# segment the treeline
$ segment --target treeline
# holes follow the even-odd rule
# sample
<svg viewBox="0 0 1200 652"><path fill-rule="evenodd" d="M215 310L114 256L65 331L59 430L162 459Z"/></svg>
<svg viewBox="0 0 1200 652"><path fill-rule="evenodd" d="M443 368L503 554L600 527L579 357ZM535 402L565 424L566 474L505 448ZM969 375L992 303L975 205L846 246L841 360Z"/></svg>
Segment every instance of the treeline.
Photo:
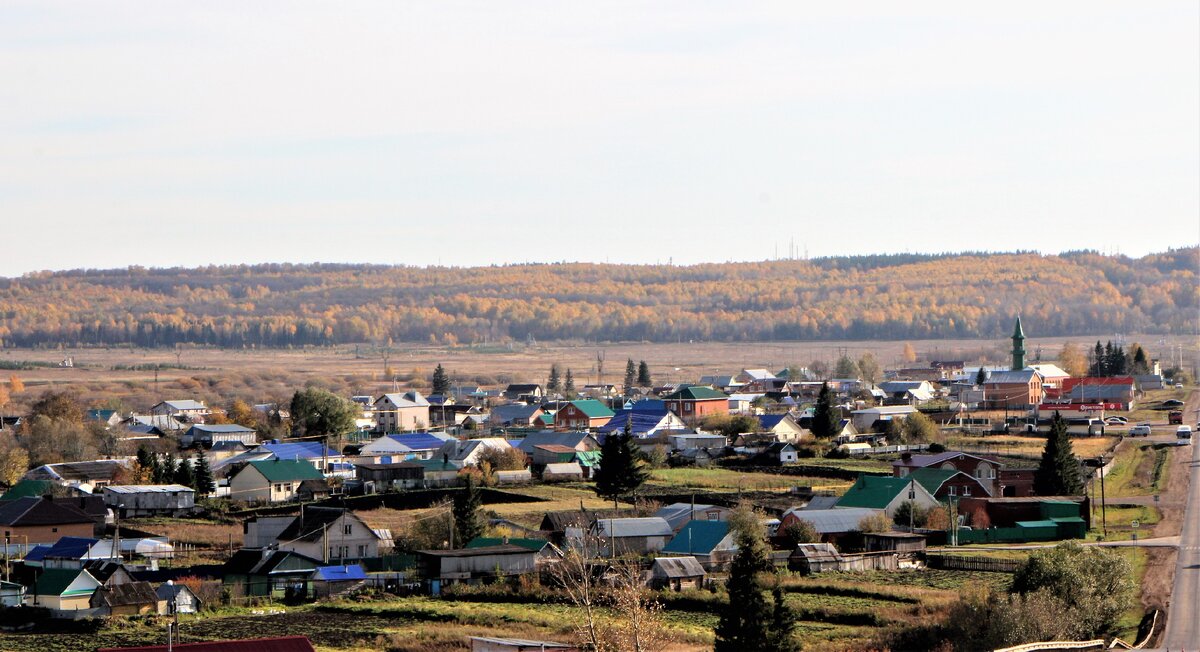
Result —
<svg viewBox="0 0 1200 652"><path fill-rule="evenodd" d="M130 345L156 347L189 344L271 347L398 341L431 341L449 344L562 339L674 341L699 340L735 341L1002 337L1019 311L1036 336L1124 332L1193 333L1197 325L1197 247L1133 258L1078 252L1046 257L1034 253L870 256L677 267L585 264L510 265L478 268L408 267L361 265L271 265L43 272L0 281L0 343L7 346Z"/></svg>

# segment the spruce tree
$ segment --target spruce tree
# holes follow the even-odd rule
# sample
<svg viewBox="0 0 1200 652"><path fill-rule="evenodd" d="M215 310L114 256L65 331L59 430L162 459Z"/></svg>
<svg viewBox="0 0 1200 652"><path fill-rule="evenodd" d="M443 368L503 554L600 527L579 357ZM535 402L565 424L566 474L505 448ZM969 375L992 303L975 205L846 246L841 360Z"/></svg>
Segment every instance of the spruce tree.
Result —
<svg viewBox="0 0 1200 652"><path fill-rule="evenodd" d="M1137 374L1149 374L1149 362L1147 358L1145 350L1141 346L1137 346L1134 352L1132 366L1132 373Z"/></svg>
<svg viewBox="0 0 1200 652"><path fill-rule="evenodd" d="M169 484L173 482L177 462L173 454L169 453L158 463L155 469L154 480L154 484Z"/></svg>
<svg viewBox="0 0 1200 652"><path fill-rule="evenodd" d="M840 417L833 403L833 393L827 382L822 384L815 407L811 430L816 438L831 438L837 433Z"/></svg>
<svg viewBox="0 0 1200 652"><path fill-rule="evenodd" d="M464 547L472 540L482 535L484 531L484 525L480 512L482 504L481 493L473 475L467 474L467 485L462 491L455 495L452 508L457 547Z"/></svg>
<svg viewBox="0 0 1200 652"><path fill-rule="evenodd" d="M572 371L569 367L566 372L563 394L569 400L573 400L576 396L576 389Z"/></svg>
<svg viewBox="0 0 1200 652"><path fill-rule="evenodd" d="M728 602L721 614L715 633L714 652L739 652L745 650L771 650L771 628L774 618L773 610L767 600L762 575L771 569L764 535L758 522L740 523L736 537L738 550L731 564L727 584Z"/></svg>
<svg viewBox="0 0 1200 652"><path fill-rule="evenodd" d="M616 502L619 498L633 493L648 479L649 473L643 466L639 458L638 451L632 436L632 417L629 418L621 434L608 433L601 446L598 464L594 474L595 482L595 490L598 495Z"/></svg>
<svg viewBox="0 0 1200 652"><path fill-rule="evenodd" d="M195 458L195 483L193 486L199 496L207 496L215 492L216 487L209 463L203 453L198 451Z"/></svg>
<svg viewBox="0 0 1200 652"><path fill-rule="evenodd" d="M449 379L441 363L436 366L433 374L431 383L432 387L432 393L437 394L444 395L448 394L451 388Z"/></svg>
<svg viewBox="0 0 1200 652"><path fill-rule="evenodd" d="M976 373L975 382L976 386L981 386L985 384L988 377L986 369L982 364Z"/></svg>
<svg viewBox="0 0 1200 652"><path fill-rule="evenodd" d="M630 357L627 361L624 377L623 390L625 397L632 396L635 385L637 376L637 368L633 360Z"/></svg>
<svg viewBox="0 0 1200 652"><path fill-rule="evenodd" d="M556 362L551 365L549 376L547 383L547 389L549 393L557 394L561 391L562 383L560 371Z"/></svg>
<svg viewBox="0 0 1200 652"><path fill-rule="evenodd" d="M142 473L146 474L143 479L149 478L152 482L156 476L156 462L154 454L143 446L139 446L136 456L136 463Z"/></svg>
<svg viewBox="0 0 1200 652"><path fill-rule="evenodd" d="M1105 376L1106 357L1105 350L1100 341L1097 341L1093 351L1093 360L1088 372L1089 376L1098 377Z"/></svg>
<svg viewBox="0 0 1200 652"><path fill-rule="evenodd" d="M194 487L195 482L195 478L192 466L188 462L186 458L179 460L174 473L172 480L176 484L188 487Z"/></svg>
<svg viewBox="0 0 1200 652"><path fill-rule="evenodd" d="M772 623L768 635L768 642L767 649L773 652L799 652L800 647L795 637L795 631L798 621L797 615L791 608L787 606L781 585L777 582L772 591L773 610L772 615Z"/></svg>
<svg viewBox="0 0 1200 652"><path fill-rule="evenodd" d="M1078 461L1073 452L1065 421L1056 410L1052 421L1051 430L1046 443L1039 466L1034 475L1034 492L1040 496L1074 495L1082 494L1083 488Z"/></svg>
<svg viewBox="0 0 1200 652"><path fill-rule="evenodd" d="M640 387L648 388L653 386L652 378L649 367L645 360L641 360L638 365L637 384Z"/></svg>

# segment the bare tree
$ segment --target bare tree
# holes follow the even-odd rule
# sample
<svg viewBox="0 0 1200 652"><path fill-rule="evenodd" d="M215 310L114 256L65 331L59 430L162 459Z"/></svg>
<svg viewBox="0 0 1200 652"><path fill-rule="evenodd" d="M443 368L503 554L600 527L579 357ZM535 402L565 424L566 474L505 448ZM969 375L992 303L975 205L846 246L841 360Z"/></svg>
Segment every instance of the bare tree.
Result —
<svg viewBox="0 0 1200 652"><path fill-rule="evenodd" d="M644 573L637 560L622 560L613 566L613 583L611 591L611 605L620 616L616 629L616 638L619 649L635 652L659 652L673 640L662 616L663 605L650 597L644 582Z"/></svg>
<svg viewBox="0 0 1200 652"><path fill-rule="evenodd" d="M554 579L574 605L583 611L583 619L576 624L576 636L580 643L598 652L617 651L617 647L610 627L598 619L599 612L606 599L605 592L597 576L597 565L593 560L599 557L601 541L598 537L587 535L564 547L564 557L554 568Z"/></svg>

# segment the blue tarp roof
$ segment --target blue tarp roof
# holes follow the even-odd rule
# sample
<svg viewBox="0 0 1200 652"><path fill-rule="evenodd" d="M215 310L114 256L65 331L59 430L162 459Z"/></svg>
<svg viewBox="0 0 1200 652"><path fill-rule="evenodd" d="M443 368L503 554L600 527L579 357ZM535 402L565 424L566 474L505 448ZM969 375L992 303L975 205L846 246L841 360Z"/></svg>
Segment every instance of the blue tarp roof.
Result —
<svg viewBox="0 0 1200 652"><path fill-rule="evenodd" d="M318 459L324 456L337 457L338 453L332 449L324 446L319 442L290 442L288 443L271 443L260 445L259 450L272 453L275 457L281 460L306 459Z"/></svg>
<svg viewBox="0 0 1200 652"><path fill-rule="evenodd" d="M318 567L313 574L313 580L332 581L346 581L365 580L366 576L365 572L361 566L357 564L351 565L342 565Z"/></svg>

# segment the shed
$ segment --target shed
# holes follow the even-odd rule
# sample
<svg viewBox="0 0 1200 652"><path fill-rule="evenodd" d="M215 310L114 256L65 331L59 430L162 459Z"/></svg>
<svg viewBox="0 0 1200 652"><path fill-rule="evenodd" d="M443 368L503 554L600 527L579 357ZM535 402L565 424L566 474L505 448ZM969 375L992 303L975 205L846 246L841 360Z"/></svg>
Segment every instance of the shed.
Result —
<svg viewBox="0 0 1200 652"><path fill-rule="evenodd" d="M154 588L149 582L139 581L98 587L90 597L90 606L103 615L119 616L132 615L157 614L166 609L159 610L159 598Z"/></svg>
<svg viewBox="0 0 1200 652"><path fill-rule="evenodd" d="M485 579L491 579L530 573L536 569L536 552L525 547L511 544L456 550L427 550L417 551L417 561L420 574L431 594L439 595L443 585L461 582L472 583Z"/></svg>
<svg viewBox="0 0 1200 652"><path fill-rule="evenodd" d="M688 588L702 588L706 572L696 557L682 556L680 557L659 557L655 559L649 572L649 583L652 588L678 591Z"/></svg>
<svg viewBox="0 0 1200 652"><path fill-rule="evenodd" d="M166 602L166 613L172 613L172 604L175 613L187 614L199 612L203 606L202 602L189 587L183 584L167 581L154 590L160 601Z"/></svg>
<svg viewBox="0 0 1200 652"><path fill-rule="evenodd" d="M603 541L602 554L606 556L629 553L640 554L660 551L674 534L666 520L658 517L642 517L640 518L605 518L597 519L594 526L594 531Z"/></svg>
<svg viewBox="0 0 1200 652"><path fill-rule="evenodd" d="M841 570L844 558L831 543L804 543L798 545L789 557L789 569L805 574L810 574L820 572Z"/></svg>
<svg viewBox="0 0 1200 652"><path fill-rule="evenodd" d="M195 492L193 488L177 484L153 484L151 485L111 485L103 488L103 498L105 505L117 512L122 517L154 516L158 515L176 517L185 515L195 510Z"/></svg>
<svg viewBox="0 0 1200 652"><path fill-rule="evenodd" d="M885 532L883 533L864 533L864 547L867 552L895 552L903 554L922 553L926 550L926 539L923 535L904 532Z"/></svg>
<svg viewBox="0 0 1200 652"><path fill-rule="evenodd" d="M684 525L678 534L662 549L662 553L692 556L709 569L722 565L730 561L737 549L727 521L694 520Z"/></svg>
<svg viewBox="0 0 1200 652"><path fill-rule="evenodd" d="M550 481L583 480L583 470L579 463L575 462L567 462L565 463L555 463L547 464L542 473L543 480Z"/></svg>

